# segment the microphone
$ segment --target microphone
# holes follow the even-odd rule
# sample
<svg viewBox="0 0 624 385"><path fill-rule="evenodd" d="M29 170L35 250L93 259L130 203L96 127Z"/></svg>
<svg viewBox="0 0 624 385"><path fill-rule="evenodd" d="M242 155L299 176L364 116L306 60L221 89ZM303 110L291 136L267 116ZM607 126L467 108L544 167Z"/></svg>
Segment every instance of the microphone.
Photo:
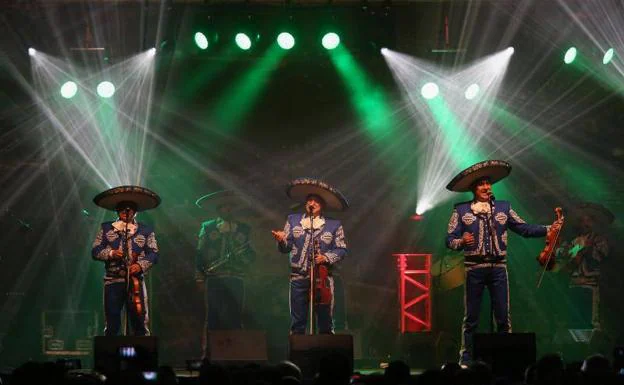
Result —
<svg viewBox="0 0 624 385"><path fill-rule="evenodd" d="M489 201L490 203L494 203L495 199L495 198L494 194L490 193L489 196Z"/></svg>

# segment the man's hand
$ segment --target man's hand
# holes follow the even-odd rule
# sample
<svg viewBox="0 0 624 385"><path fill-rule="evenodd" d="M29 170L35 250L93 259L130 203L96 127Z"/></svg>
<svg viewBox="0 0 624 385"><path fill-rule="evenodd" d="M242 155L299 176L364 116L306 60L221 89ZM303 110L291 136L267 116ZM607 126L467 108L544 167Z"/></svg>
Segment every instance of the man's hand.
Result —
<svg viewBox="0 0 624 385"><path fill-rule="evenodd" d="M554 221L550 228L550 231L558 231L560 230L562 226L562 222L560 221Z"/></svg>
<svg viewBox="0 0 624 385"><path fill-rule="evenodd" d="M464 233L462 237L463 243L464 245L469 246L471 247L475 245L475 240L473 235L471 234L473 233Z"/></svg>
<svg viewBox="0 0 624 385"><path fill-rule="evenodd" d="M117 250L113 250L111 254L111 259L122 259L124 255L123 251L120 249L115 249Z"/></svg>
<svg viewBox="0 0 624 385"><path fill-rule="evenodd" d="M318 264L322 264L327 263L329 262L328 258L324 255L316 255L315 258L315 263Z"/></svg>
<svg viewBox="0 0 624 385"><path fill-rule="evenodd" d="M285 243L286 241L286 235L284 231L274 230L272 230L272 234L276 241L280 243Z"/></svg>
<svg viewBox="0 0 624 385"><path fill-rule="evenodd" d="M136 275L142 272L142 269L140 265L135 263L135 264L130 265L129 271L130 275Z"/></svg>

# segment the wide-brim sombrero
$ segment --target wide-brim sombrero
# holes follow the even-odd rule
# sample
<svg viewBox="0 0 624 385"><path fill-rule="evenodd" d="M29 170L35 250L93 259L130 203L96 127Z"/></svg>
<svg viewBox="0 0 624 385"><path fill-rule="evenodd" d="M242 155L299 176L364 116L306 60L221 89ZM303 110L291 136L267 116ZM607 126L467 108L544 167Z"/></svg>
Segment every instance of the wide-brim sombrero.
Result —
<svg viewBox="0 0 624 385"><path fill-rule="evenodd" d="M146 188L138 186L126 186L121 186L110 189L98 194L92 201L98 206L106 209L115 211L118 205L123 202L131 202L135 204L138 211L143 211L155 208L161 203L161 198L154 192Z"/></svg>
<svg viewBox="0 0 624 385"><path fill-rule="evenodd" d="M324 211L345 211L349 206L348 202L344 195L338 190L324 181L312 178L297 178L289 183L286 189L286 194L293 200L300 203L305 203L309 195L316 195L322 198L325 202Z"/></svg>
<svg viewBox="0 0 624 385"><path fill-rule="evenodd" d="M505 161L499 160L487 160L475 164L467 168L459 173L450 181L446 187L448 190L456 192L470 192L473 184L480 179L484 178L488 178L491 184L493 184L503 179L509 175L511 171L511 165Z"/></svg>
<svg viewBox="0 0 624 385"><path fill-rule="evenodd" d="M597 225L608 225L612 224L615 219L614 214L608 209L604 206L598 203L590 202L580 202L570 210L570 216L572 222L578 222L583 215L587 215L591 217L595 221Z"/></svg>
<svg viewBox="0 0 624 385"><path fill-rule="evenodd" d="M230 205L233 211L238 211L248 207L247 202L243 200L240 195L231 190L220 190L202 196L196 200L195 204L196 206L216 215L219 207L225 205Z"/></svg>

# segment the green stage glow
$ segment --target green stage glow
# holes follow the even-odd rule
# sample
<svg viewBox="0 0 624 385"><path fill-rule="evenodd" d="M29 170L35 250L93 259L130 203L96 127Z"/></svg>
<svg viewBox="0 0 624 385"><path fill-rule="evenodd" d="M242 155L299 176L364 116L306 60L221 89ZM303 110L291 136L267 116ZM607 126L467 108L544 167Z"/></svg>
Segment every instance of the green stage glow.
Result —
<svg viewBox="0 0 624 385"><path fill-rule="evenodd" d="M362 65L361 66L345 46L337 49L330 51L329 55L345 84L349 93L349 97L364 127L369 135L374 138L379 138L387 135L390 139L395 124L390 103L382 87L375 83L372 78L368 75Z"/></svg>
<svg viewBox="0 0 624 385"><path fill-rule="evenodd" d="M322 39L322 45L325 49L330 50L332 50L336 48L340 43L340 38L337 33L331 32L325 34Z"/></svg>
<svg viewBox="0 0 624 385"><path fill-rule="evenodd" d="M602 63L606 65L607 64L609 64L612 60L614 56L615 52L613 48L609 48L605 53L603 57Z"/></svg>
<svg viewBox="0 0 624 385"><path fill-rule="evenodd" d="M194 36L194 41L198 48L202 49L203 50L207 49L209 45L209 42L206 36L206 35L201 32L196 32Z"/></svg>
<svg viewBox="0 0 624 385"><path fill-rule="evenodd" d="M64 98L69 99L75 96L78 90L77 84L75 82L71 81L66 81L62 86L60 90L61 96Z"/></svg>
<svg viewBox="0 0 624 385"><path fill-rule="evenodd" d="M567 64L571 64L575 59L577 55L577 49L574 47L570 47L566 52L564 56L564 63Z"/></svg>
<svg viewBox="0 0 624 385"><path fill-rule="evenodd" d="M472 84L466 89L465 94L465 98L469 100L472 100L477 97L478 93L479 93L480 89L478 84Z"/></svg>
<svg viewBox="0 0 624 385"><path fill-rule="evenodd" d="M431 82L429 82L424 85L421 89L421 94L424 98L429 100L435 98L439 93L439 88L435 83Z"/></svg>
<svg viewBox="0 0 624 385"><path fill-rule="evenodd" d="M246 118L249 112L257 101L262 91L266 86L271 74L277 67L282 58L287 52L275 45L271 45L261 58L254 61L254 65L246 72L232 82L230 87L221 97L213 113L215 119L222 128L229 131L236 130L241 122Z"/></svg>
<svg viewBox="0 0 624 385"><path fill-rule="evenodd" d="M241 49L244 50L248 50L251 48L252 44L250 37L247 34L243 33L237 33L235 37L235 41L237 46Z"/></svg>
<svg viewBox="0 0 624 385"><path fill-rule="evenodd" d="M100 83L99 83L97 87L97 92L99 96L105 98L109 98L113 96L115 92L115 86L109 81L104 81Z"/></svg>
<svg viewBox="0 0 624 385"><path fill-rule="evenodd" d="M287 32L281 32L277 37L277 42L279 46L283 49L284 49L288 50L294 47L295 43L295 39L292 34L291 34Z"/></svg>

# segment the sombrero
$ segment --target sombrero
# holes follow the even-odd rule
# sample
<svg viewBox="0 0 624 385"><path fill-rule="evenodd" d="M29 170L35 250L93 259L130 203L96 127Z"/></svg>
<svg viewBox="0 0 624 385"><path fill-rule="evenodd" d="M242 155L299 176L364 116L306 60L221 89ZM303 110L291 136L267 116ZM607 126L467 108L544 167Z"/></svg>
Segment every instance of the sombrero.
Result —
<svg viewBox="0 0 624 385"><path fill-rule="evenodd" d="M316 195L322 198L325 202L325 211L345 211L349 206L348 201L340 191L323 181L312 178L297 178L289 183L286 189L286 194L293 200L302 203L306 201L308 196L312 195Z"/></svg>
<svg viewBox="0 0 624 385"><path fill-rule="evenodd" d="M202 196L196 200L195 205L200 208L204 209L216 215L218 207L226 204L232 206L234 210L240 209L249 205L242 199L240 195L231 190L220 190Z"/></svg>
<svg viewBox="0 0 624 385"><path fill-rule="evenodd" d="M451 180L446 187L448 190L456 192L470 192L473 184L480 179L485 178L489 178L491 185L505 178L511 171L511 165L505 161L499 160L487 160L475 164L462 171Z"/></svg>
<svg viewBox="0 0 624 385"><path fill-rule="evenodd" d="M125 202L133 202L136 206L136 211L143 211L155 208L161 203L161 198L154 192L146 188L137 186L120 186L105 191L97 195L92 201L98 206L106 209L115 211L120 203Z"/></svg>
<svg viewBox="0 0 624 385"><path fill-rule="evenodd" d="M594 219L597 223L595 224L606 225L610 225L615 219L614 214L608 209L602 205L597 203L589 202L581 202L571 209L571 216L572 221L578 221L582 215L587 215Z"/></svg>

